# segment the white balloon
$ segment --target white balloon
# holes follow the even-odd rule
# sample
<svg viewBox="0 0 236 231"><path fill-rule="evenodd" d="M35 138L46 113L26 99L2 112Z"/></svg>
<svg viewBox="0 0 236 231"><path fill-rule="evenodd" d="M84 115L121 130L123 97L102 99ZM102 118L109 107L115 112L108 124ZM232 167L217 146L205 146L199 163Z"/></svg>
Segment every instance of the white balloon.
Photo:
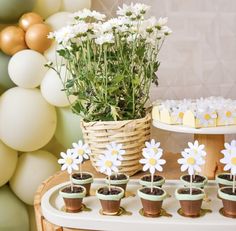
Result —
<svg viewBox="0 0 236 231"><path fill-rule="evenodd" d="M33 11L39 14L45 19L51 15L59 11L61 6L61 0L36 0L36 3L34 8Z"/></svg>
<svg viewBox="0 0 236 231"><path fill-rule="evenodd" d="M12 176L15 170L17 162L18 156L18 152L8 147L0 140L0 186L1 186L8 182L9 180Z"/></svg>
<svg viewBox="0 0 236 231"><path fill-rule="evenodd" d="M56 112L55 108L46 102L42 96L39 89L27 89L16 87L10 89L4 93L1 97L0 104L0 136L3 142L8 146L16 150L23 151L33 151L38 149L42 147L50 141L54 134L56 127L56 120L57 122Z"/></svg>
<svg viewBox="0 0 236 231"><path fill-rule="evenodd" d="M53 69L48 70L41 84L41 92L46 101L51 104L58 107L64 107L69 105L75 101L76 97L74 96L70 96L68 101L68 98L65 91L62 91L63 87L63 82L65 82L69 75L67 70L66 72L66 67L62 66L60 73L60 77Z"/></svg>
<svg viewBox="0 0 236 231"><path fill-rule="evenodd" d="M36 151L22 154L19 158L16 170L13 176L10 181L10 186L13 191L21 200L30 205L33 205L34 196L37 190L41 183L60 169L60 167L57 162L57 158L52 154L46 151L40 150Z"/></svg>
<svg viewBox="0 0 236 231"><path fill-rule="evenodd" d="M47 59L41 54L38 52L31 50L23 50L19 52L12 56L8 65L8 69L9 75L12 81L17 85L21 87L28 88L34 88L39 86L47 70L48 69L44 66L47 62Z"/></svg>
<svg viewBox="0 0 236 231"><path fill-rule="evenodd" d="M81 10L85 8L90 9L91 7L91 0L62 0L62 2L60 10L62 11L75 12Z"/></svg>
<svg viewBox="0 0 236 231"><path fill-rule="evenodd" d="M70 16L71 13L67 12L60 12L56 13L52 15L45 20L45 24L46 22L50 27L51 25L52 30L55 31L69 24L72 20L72 18Z"/></svg>

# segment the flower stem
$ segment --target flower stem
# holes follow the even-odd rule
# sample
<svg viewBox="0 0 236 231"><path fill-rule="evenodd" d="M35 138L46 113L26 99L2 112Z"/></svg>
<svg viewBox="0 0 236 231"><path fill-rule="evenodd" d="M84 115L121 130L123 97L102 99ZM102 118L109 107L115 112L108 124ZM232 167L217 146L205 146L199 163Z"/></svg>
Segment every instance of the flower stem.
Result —
<svg viewBox="0 0 236 231"><path fill-rule="evenodd" d="M73 192L73 185L72 176L72 172L70 175L70 182L71 192Z"/></svg>
<svg viewBox="0 0 236 231"><path fill-rule="evenodd" d="M153 184L154 178L154 174L151 174L151 192L153 192Z"/></svg>
<svg viewBox="0 0 236 231"><path fill-rule="evenodd" d="M193 178L192 180L192 175L190 175L190 195L192 195L192 184Z"/></svg>
<svg viewBox="0 0 236 231"><path fill-rule="evenodd" d="M82 163L78 164L80 165L79 170L80 168L80 177L82 180Z"/></svg>
<svg viewBox="0 0 236 231"><path fill-rule="evenodd" d="M235 193L235 190L236 186L235 188L236 179L236 175L234 175L233 178L233 193Z"/></svg>
<svg viewBox="0 0 236 231"><path fill-rule="evenodd" d="M110 175L108 175L108 188L110 192L111 190L111 186L110 179Z"/></svg>

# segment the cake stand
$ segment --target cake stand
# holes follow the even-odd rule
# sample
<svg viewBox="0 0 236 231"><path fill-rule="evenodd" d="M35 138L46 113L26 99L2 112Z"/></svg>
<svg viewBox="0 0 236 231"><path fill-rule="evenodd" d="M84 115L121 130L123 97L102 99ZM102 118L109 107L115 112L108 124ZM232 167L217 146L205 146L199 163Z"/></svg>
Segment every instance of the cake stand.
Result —
<svg viewBox="0 0 236 231"><path fill-rule="evenodd" d="M199 141L199 143L204 144L207 154L205 158L206 162L204 166L202 168L202 174L206 176L211 179L214 178L216 173L224 171L223 170L223 166L220 162L220 159L224 156L221 154L221 150L224 149L224 145L225 139L224 135L227 134L235 134L236 132L236 125L224 126L215 127L201 128L192 128L181 125L172 125L153 120L153 126L160 129L173 132L184 133L194 134L194 139Z"/></svg>

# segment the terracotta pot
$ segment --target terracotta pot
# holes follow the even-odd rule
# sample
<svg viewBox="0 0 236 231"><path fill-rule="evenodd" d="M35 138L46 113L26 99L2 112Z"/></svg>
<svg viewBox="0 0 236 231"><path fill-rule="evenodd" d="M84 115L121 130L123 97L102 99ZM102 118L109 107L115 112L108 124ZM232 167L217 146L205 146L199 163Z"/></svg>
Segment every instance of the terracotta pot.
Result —
<svg viewBox="0 0 236 231"><path fill-rule="evenodd" d="M63 188L59 191L59 193L63 198L65 203L65 207L67 212L75 213L80 211L82 207L82 201L86 194L86 188L82 186L74 186L75 189L75 187L84 189L83 190L82 192L75 193L67 192L63 192L64 189L69 187L71 186L67 186Z"/></svg>
<svg viewBox="0 0 236 231"><path fill-rule="evenodd" d="M114 186L111 186L111 189L117 189L121 192L119 194L111 195L105 195L101 193L99 193L99 188L96 192L96 195L100 201L102 207L103 213L103 214L110 215L115 215L119 212L120 206L120 202L123 196L124 196L124 192L123 188ZM104 186L103 188L105 188Z"/></svg>
<svg viewBox="0 0 236 231"><path fill-rule="evenodd" d="M150 187L144 187L138 190L138 194L141 200L143 208L144 214L144 215L152 217L154 217L158 216L161 212L162 205L163 201L167 196L167 194L164 190L159 187L154 186L153 188L159 189L159 190L163 191L163 194L161 195L153 195L142 192L142 190L144 190L146 188L150 189Z"/></svg>
<svg viewBox="0 0 236 231"><path fill-rule="evenodd" d="M126 189L129 179L129 176L128 175L123 173L119 173L118 175L125 175L126 177L126 179L118 180L110 180L110 184L113 186L117 186L123 188L125 193ZM105 182L108 186L109 180L108 182L108 178L107 179L106 177Z"/></svg>
<svg viewBox="0 0 236 231"><path fill-rule="evenodd" d="M85 187L86 189L86 196L89 196L90 195L90 191L91 185L93 182L93 174L92 174L88 172L82 172L82 174L87 174L91 176L90 178L82 180L74 178L73 176L76 174L80 174L78 173L76 173L72 174L72 182L76 185L80 185Z"/></svg>
<svg viewBox="0 0 236 231"><path fill-rule="evenodd" d="M220 178L220 176L225 175L230 176L230 173L220 173L216 175L215 179L221 189L221 187L226 187L231 186L231 188L233 184L233 180L231 181L226 179Z"/></svg>
<svg viewBox="0 0 236 231"><path fill-rule="evenodd" d="M202 202L205 195L204 191L200 188L196 188L194 187L191 189L196 190L200 190L200 192L201 193L193 195L180 193L182 189L183 190L190 189L188 188L180 188L175 191L175 196L177 200L179 200L182 211L185 216L190 217L198 217L200 214Z"/></svg>
<svg viewBox="0 0 236 231"><path fill-rule="evenodd" d="M223 208L225 215L231 217L236 218L236 193L235 195L231 195L223 191L226 189L228 189L232 190L232 187L223 187L218 190L218 195L220 199L221 197L223 204Z"/></svg>
<svg viewBox="0 0 236 231"><path fill-rule="evenodd" d="M201 174L201 178L202 177L205 179L201 182L192 182L192 187L200 188L204 188L204 187L207 183L208 182L208 178L206 176L202 176ZM183 182L184 186L189 187L190 187L190 182L184 179L185 176L190 176L188 175L182 175L180 178L181 182Z"/></svg>
<svg viewBox="0 0 236 231"><path fill-rule="evenodd" d="M144 187L151 187L151 181L147 181L143 180L144 177L149 176L151 175L149 174L145 174L147 175L144 175L139 179L139 183ZM165 178L161 176L162 178L160 180L156 181L153 182L153 186L159 187L163 187L162 186L165 182Z"/></svg>

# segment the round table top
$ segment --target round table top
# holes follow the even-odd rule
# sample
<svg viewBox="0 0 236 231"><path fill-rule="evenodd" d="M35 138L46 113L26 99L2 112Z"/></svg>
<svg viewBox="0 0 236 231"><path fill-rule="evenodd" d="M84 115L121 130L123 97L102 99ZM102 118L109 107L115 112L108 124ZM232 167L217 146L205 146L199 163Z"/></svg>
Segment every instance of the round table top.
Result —
<svg viewBox="0 0 236 231"><path fill-rule="evenodd" d="M215 127L199 128L194 128L188 127L181 125L173 125L167 124L157 121L153 120L153 126L160 129L173 132L185 133L196 134L236 134L236 125L222 126Z"/></svg>

